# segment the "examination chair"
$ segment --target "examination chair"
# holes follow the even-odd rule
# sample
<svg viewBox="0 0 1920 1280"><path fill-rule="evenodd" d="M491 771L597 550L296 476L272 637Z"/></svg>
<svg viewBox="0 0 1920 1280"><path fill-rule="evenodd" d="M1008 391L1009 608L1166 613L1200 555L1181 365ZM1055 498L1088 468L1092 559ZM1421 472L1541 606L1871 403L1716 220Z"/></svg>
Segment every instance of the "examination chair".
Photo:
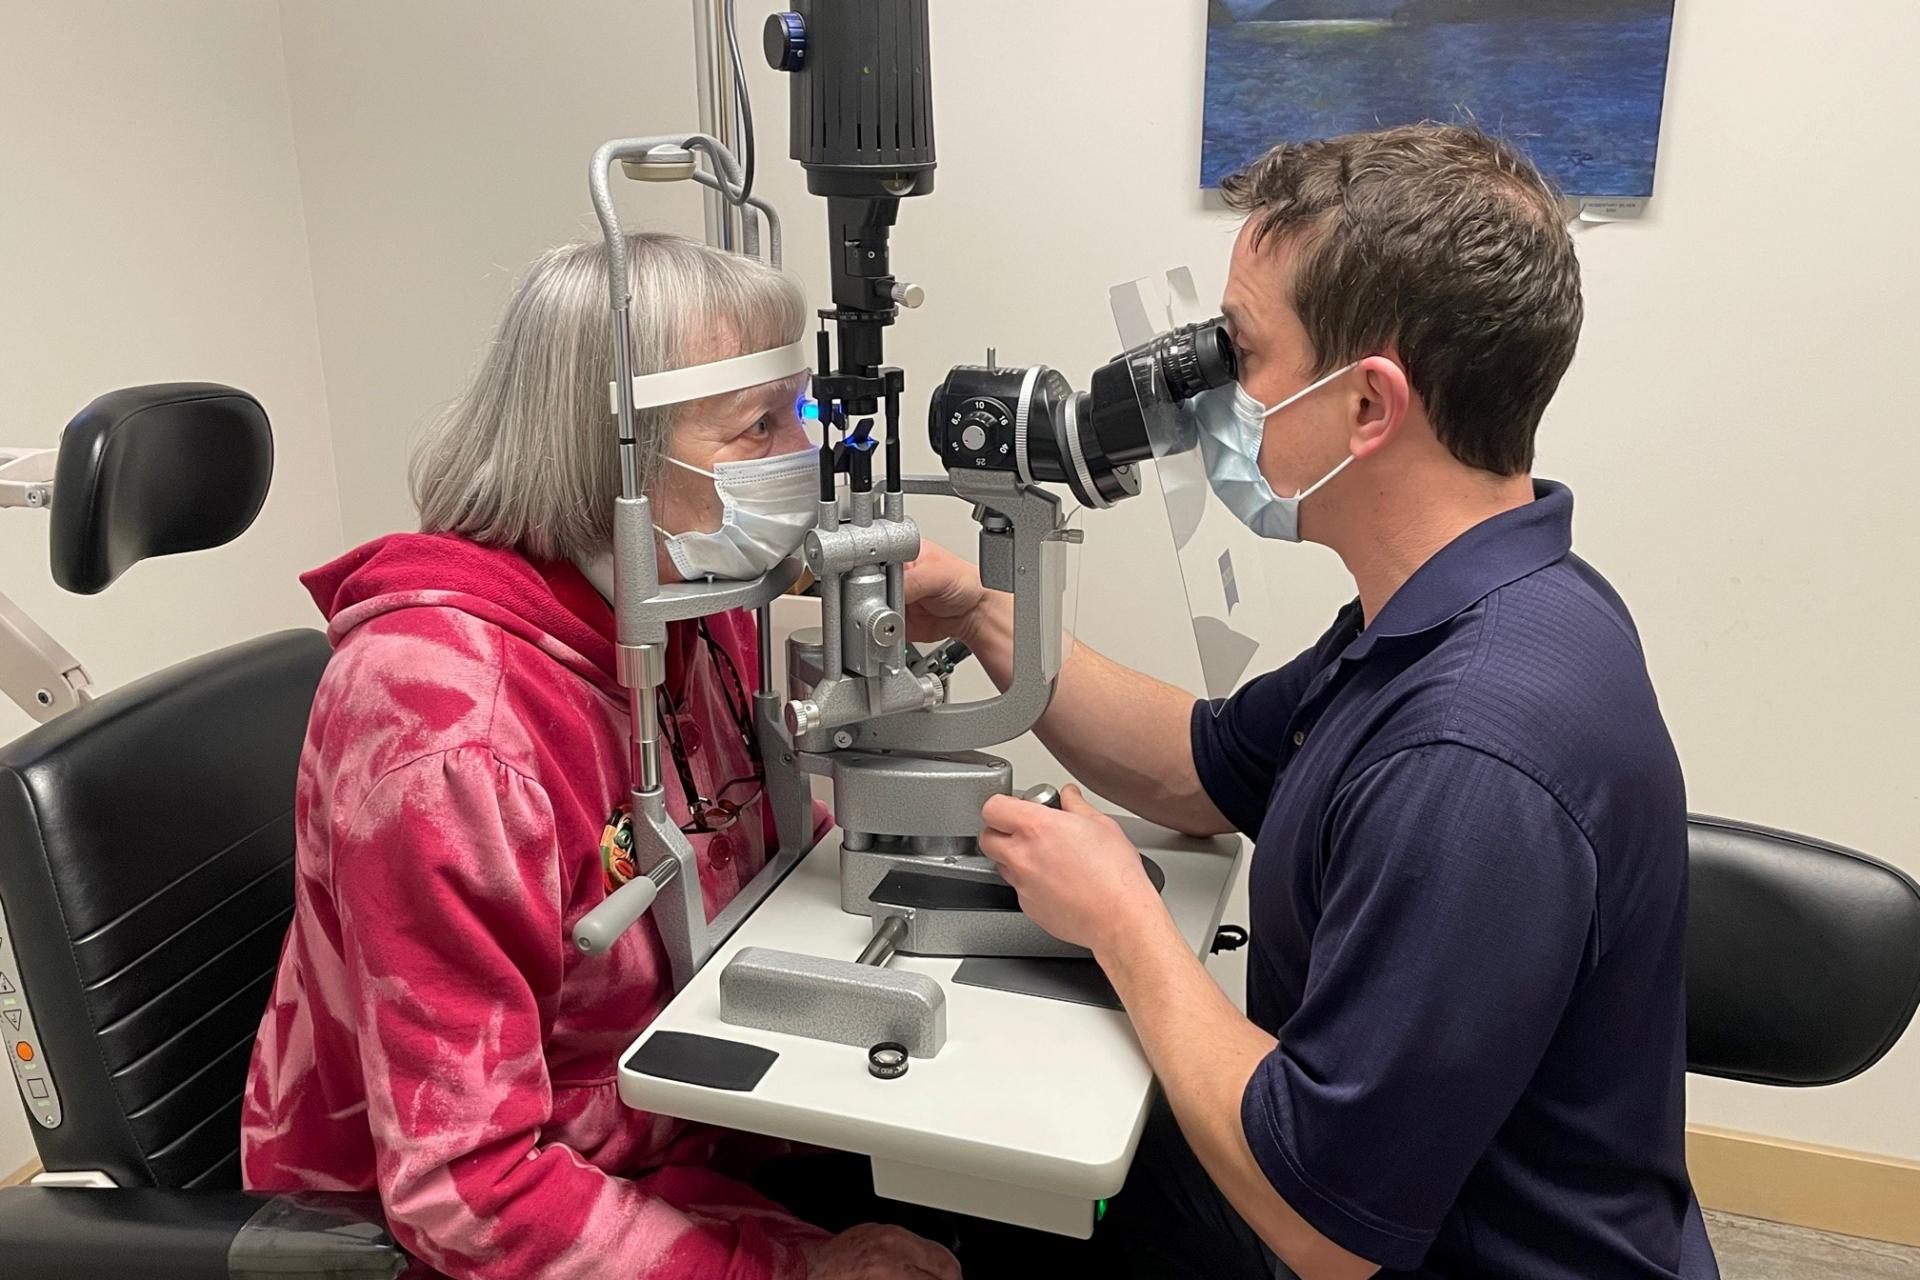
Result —
<svg viewBox="0 0 1920 1280"><path fill-rule="evenodd" d="M1900 870L1858 852L1802 836L1717 818L1690 818L1690 891L1687 957L1688 1067L1694 1073L1769 1085L1815 1086L1839 1083L1864 1072L1888 1052L1910 1023L1920 1002L1920 884Z"/></svg>
<svg viewBox="0 0 1920 1280"><path fill-rule="evenodd" d="M331 650L320 632L296 629L222 649L74 706L0 750L0 1035L46 1171L33 1186L0 1190L0 1275L12 1280L136 1277L146 1280L276 1276L395 1277L405 1266L372 1196L265 1196L240 1191L238 1114L251 1051L293 907L294 778L313 693ZM243 533L263 506L273 464L268 417L250 395L213 384L170 384L121 390L96 400L65 429L50 489L52 576L67 591L97 593L141 559L220 546Z"/></svg>

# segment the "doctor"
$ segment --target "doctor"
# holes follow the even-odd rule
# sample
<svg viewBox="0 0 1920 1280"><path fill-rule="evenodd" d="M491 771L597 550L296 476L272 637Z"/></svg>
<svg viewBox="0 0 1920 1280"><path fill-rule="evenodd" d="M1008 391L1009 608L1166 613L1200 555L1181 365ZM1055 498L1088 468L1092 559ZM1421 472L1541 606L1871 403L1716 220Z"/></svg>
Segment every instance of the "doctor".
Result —
<svg viewBox="0 0 1920 1280"><path fill-rule="evenodd" d="M1685 809L1683 781L1626 605L1571 549L1572 494L1531 476L1536 428L1575 350L1582 317L1578 262L1553 195L1515 150L1470 130L1425 125L1274 149L1224 186L1230 205L1245 214L1222 306L1240 357L1240 383L1195 406L1214 492L1260 535L1332 547L1358 591L1314 648L1220 702L1204 702L1073 644L1039 735L1088 788L1190 834L1244 831L1253 841L1247 1014L1230 1004L1175 928L1120 828L1069 787L1063 812L1000 796L986 806L981 844L1044 928L1091 950L1122 998L1165 1093L1126 1185L1096 1240L1119 1275L1337 1279L1385 1274L1494 1280L1716 1277L1683 1157ZM1012 604L957 558L930 548L908 575L916 635L956 634L1002 682L1011 668Z"/></svg>

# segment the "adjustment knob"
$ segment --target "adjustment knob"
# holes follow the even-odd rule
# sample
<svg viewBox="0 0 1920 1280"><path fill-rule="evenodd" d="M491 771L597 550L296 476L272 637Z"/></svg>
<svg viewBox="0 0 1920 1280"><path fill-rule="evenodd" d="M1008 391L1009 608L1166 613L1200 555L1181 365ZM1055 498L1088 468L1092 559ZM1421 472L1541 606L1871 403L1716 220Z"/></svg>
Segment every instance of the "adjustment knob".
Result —
<svg viewBox="0 0 1920 1280"><path fill-rule="evenodd" d="M1003 425L1001 416L992 409L980 408L967 413L961 423L961 442L964 448L971 452L978 452L987 445L990 434Z"/></svg>
<svg viewBox="0 0 1920 1280"><path fill-rule="evenodd" d="M806 736L821 726L822 717L819 705L809 700L790 700L785 709L785 724L790 736L796 739Z"/></svg>
<svg viewBox="0 0 1920 1280"><path fill-rule="evenodd" d="M1041 783L1030 787L1020 793L1020 798L1028 802L1059 810L1062 806L1061 792L1053 784Z"/></svg>
<svg viewBox="0 0 1920 1280"><path fill-rule="evenodd" d="M763 46L767 62L774 69L784 71L797 71L804 62L808 39L804 16L798 13L789 11L770 14L763 29Z"/></svg>

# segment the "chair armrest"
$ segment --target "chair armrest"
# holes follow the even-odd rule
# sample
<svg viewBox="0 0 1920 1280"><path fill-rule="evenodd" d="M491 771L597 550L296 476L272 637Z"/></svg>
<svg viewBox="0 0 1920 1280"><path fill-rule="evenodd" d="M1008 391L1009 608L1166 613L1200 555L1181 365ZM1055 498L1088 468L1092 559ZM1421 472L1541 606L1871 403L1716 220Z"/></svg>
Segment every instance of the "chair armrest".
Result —
<svg viewBox="0 0 1920 1280"><path fill-rule="evenodd" d="M298 1193L274 1196L240 1192L22 1187L0 1191L0 1271L10 1280L70 1280L81 1275L96 1280L262 1280L266 1277L325 1277L329 1280L395 1280L409 1262L387 1231L377 1197Z"/></svg>

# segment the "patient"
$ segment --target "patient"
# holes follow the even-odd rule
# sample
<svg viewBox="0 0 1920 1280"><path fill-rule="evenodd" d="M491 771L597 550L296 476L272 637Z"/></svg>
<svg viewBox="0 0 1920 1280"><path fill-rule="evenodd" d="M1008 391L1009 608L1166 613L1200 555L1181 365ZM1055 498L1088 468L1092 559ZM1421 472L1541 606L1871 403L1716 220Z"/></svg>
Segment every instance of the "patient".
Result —
<svg viewBox="0 0 1920 1280"><path fill-rule="evenodd" d="M549 251L522 280L471 385L417 444L409 476L423 531L376 539L302 579L327 619L335 652L318 688L296 786L296 911L254 1053L243 1119L244 1178L250 1189L378 1190L396 1237L425 1264L456 1278L958 1278L951 1254L897 1227L862 1225L831 1238L736 1181L772 1144L625 1108L616 1093L616 1058L672 995L666 952L649 918L601 957L582 956L569 941L572 925L634 871L622 852L628 779L626 697L616 680L609 538L621 471L607 398L612 366L604 247L594 242ZM805 376L636 413L641 485L653 498L662 576L752 576L794 549L805 521L739 517L740 493L765 517L813 457L796 411ZM709 915L736 894L777 844L747 710L758 678L754 619L738 612L672 626L663 692L666 806L693 843ZM781 274L678 237L630 237L636 372L675 369L783 346L803 336L805 300ZM814 486L796 487L809 513Z"/></svg>

